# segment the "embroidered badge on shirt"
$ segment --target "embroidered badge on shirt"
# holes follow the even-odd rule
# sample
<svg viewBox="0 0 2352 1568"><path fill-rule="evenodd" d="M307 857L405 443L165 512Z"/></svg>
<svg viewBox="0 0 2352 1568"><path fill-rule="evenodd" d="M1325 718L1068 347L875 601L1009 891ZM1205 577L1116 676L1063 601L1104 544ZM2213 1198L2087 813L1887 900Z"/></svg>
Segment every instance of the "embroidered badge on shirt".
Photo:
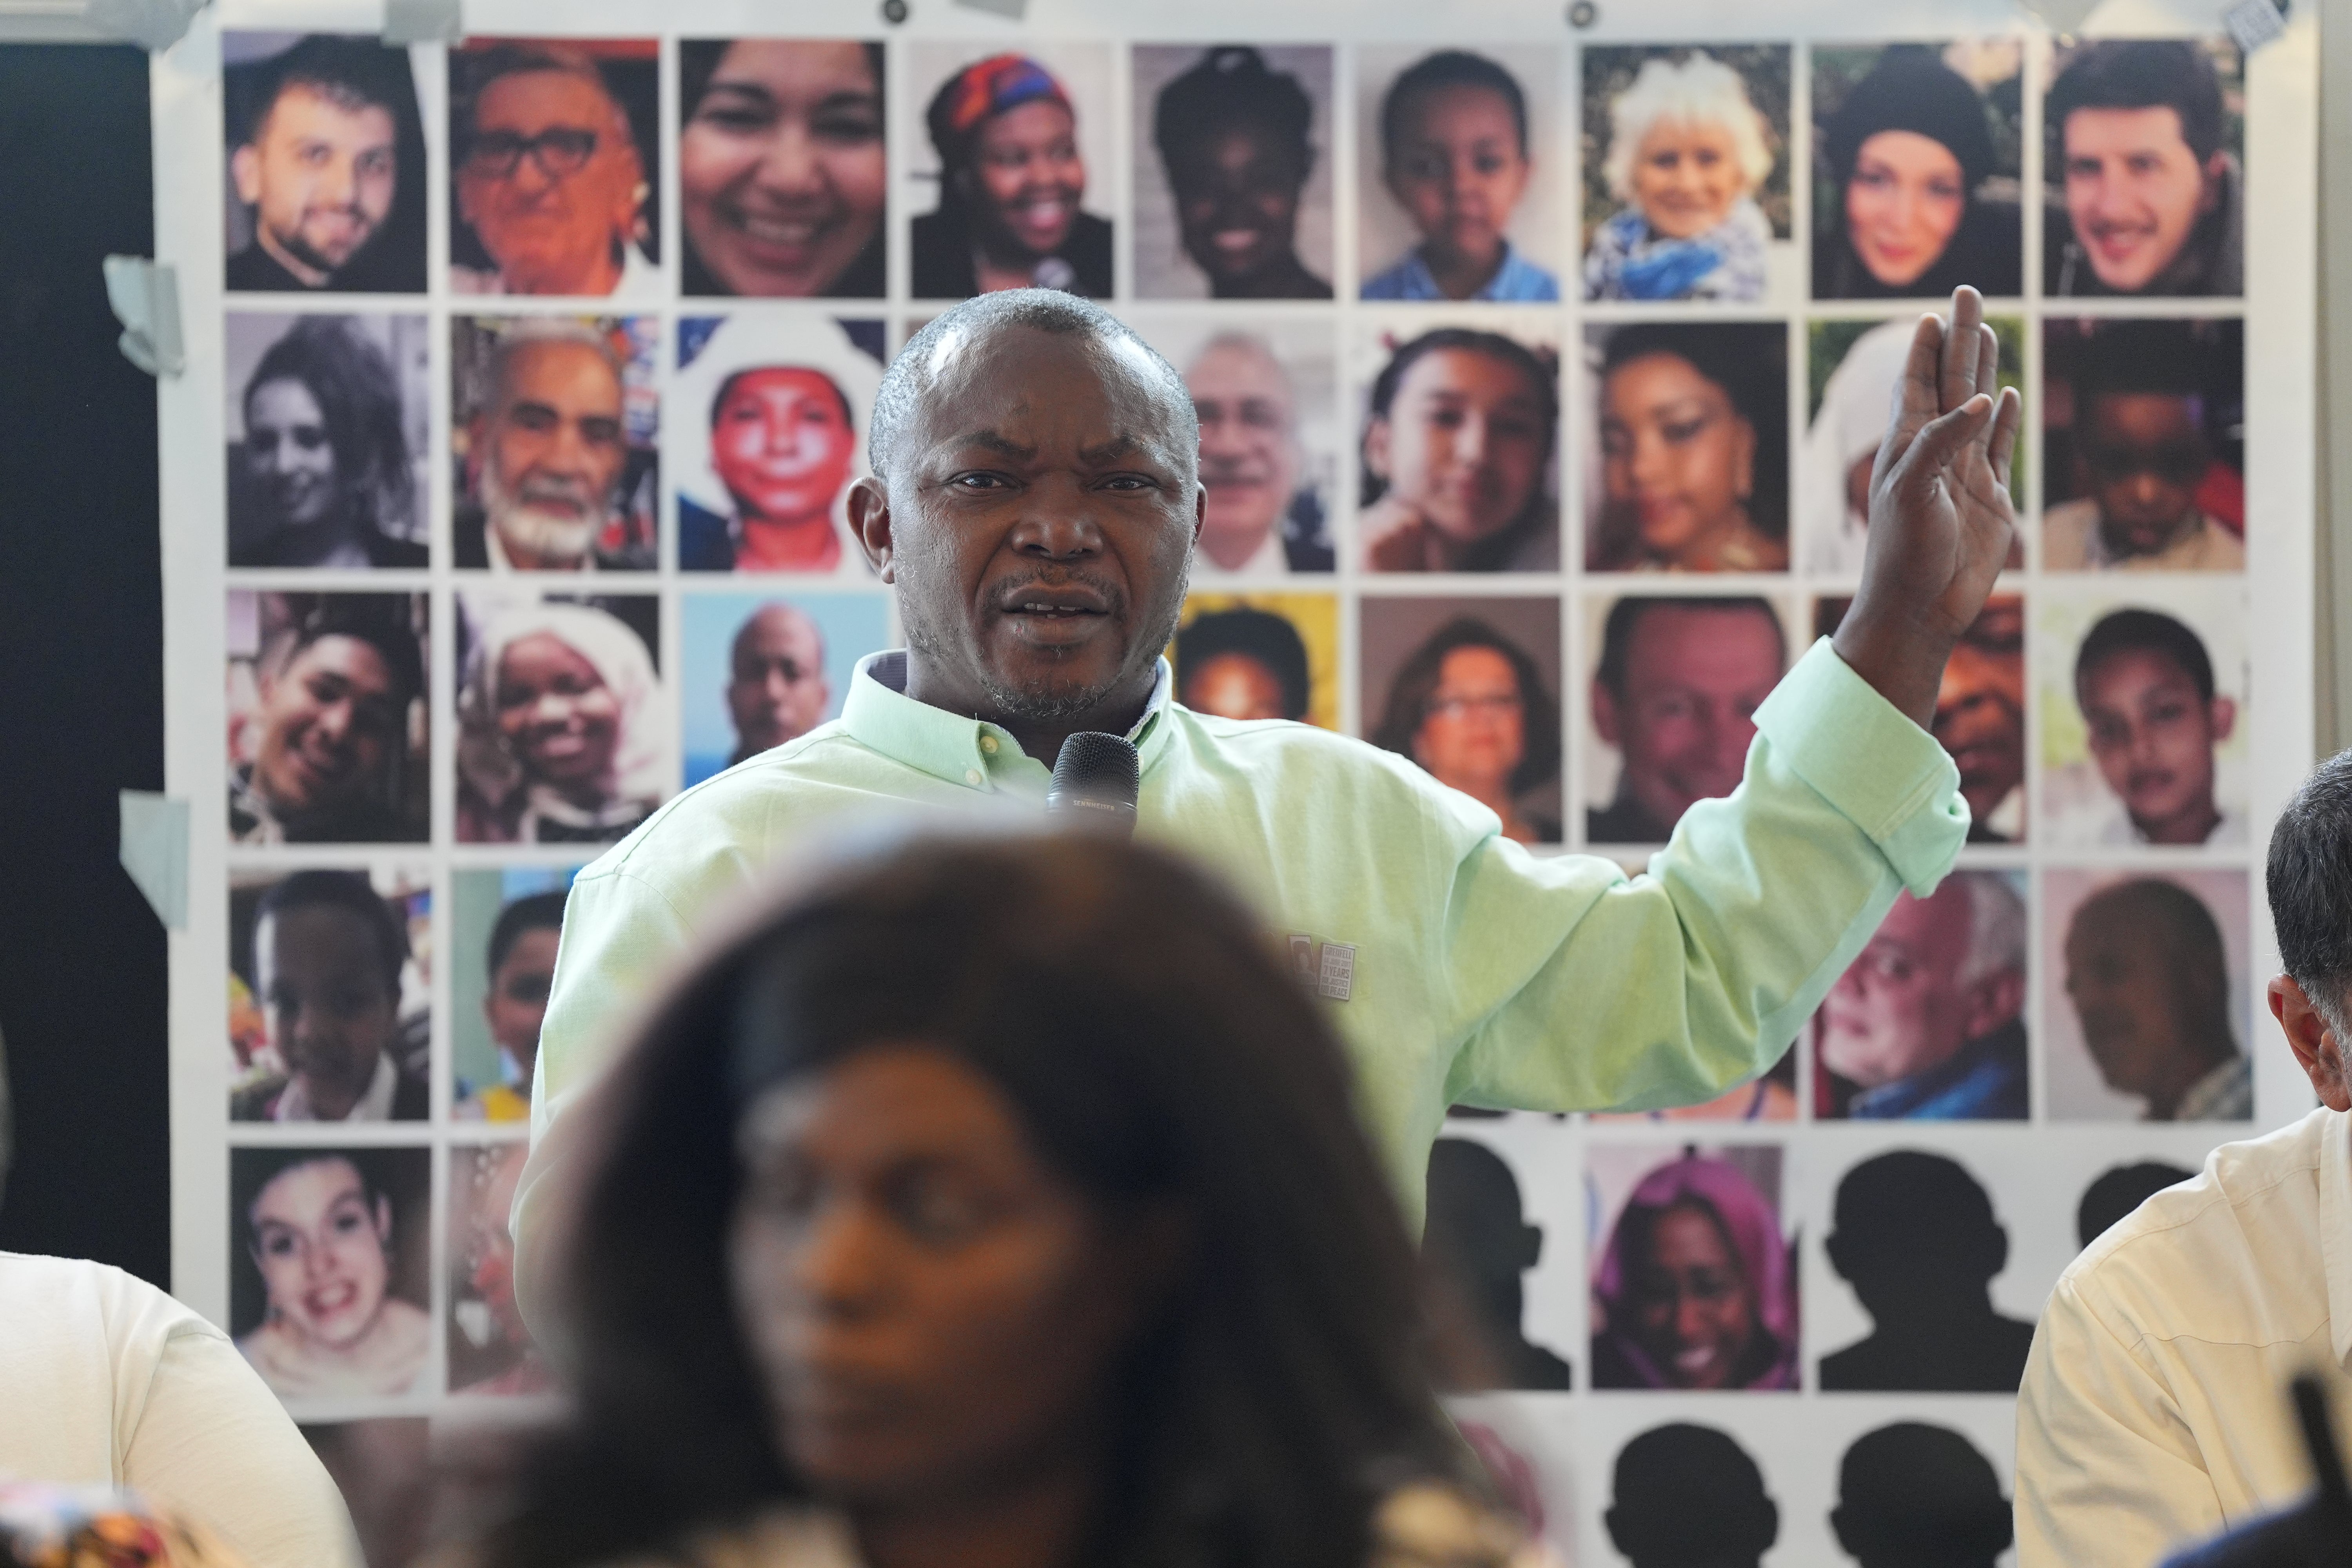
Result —
<svg viewBox="0 0 2352 1568"><path fill-rule="evenodd" d="M1356 949L1353 945L1327 942L1320 949L1318 992L1324 997L1343 1002L1349 1000L1352 991Z"/></svg>

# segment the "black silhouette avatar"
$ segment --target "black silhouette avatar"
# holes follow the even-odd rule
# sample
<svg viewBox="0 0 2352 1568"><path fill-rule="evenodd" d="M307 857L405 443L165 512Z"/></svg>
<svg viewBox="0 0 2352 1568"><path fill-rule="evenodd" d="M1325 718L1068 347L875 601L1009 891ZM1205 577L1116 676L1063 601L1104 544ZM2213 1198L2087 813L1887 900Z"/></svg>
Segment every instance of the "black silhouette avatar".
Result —
<svg viewBox="0 0 2352 1568"><path fill-rule="evenodd" d="M1843 1176L1836 1194L1833 1230L1825 1242L1830 1261L1874 1320L1874 1331L1864 1340L1821 1359L1818 1385L1825 1391L2016 1392L2032 1338L2033 1324L2000 1315L1991 1305L1988 1286L2007 1264L2008 1241L1983 1188L1959 1164L1943 1155L1898 1150L1863 1162Z"/></svg>
<svg viewBox="0 0 2352 1568"><path fill-rule="evenodd" d="M2011 1509L1990 1464L1963 1436L1948 1428L1905 1421L1867 1432L1849 1447L1840 1466L1840 1500L1830 1515L1832 1530L1843 1550L1864 1568L1992 1568L2013 1537Z"/></svg>
<svg viewBox="0 0 2352 1568"><path fill-rule="evenodd" d="M1540 1260L1544 1232L1525 1220L1519 1186L1506 1162L1484 1145L1465 1140L1440 1138L1432 1148L1427 1182L1427 1215L1423 1245L1430 1257L1461 1285L1502 1388L1563 1391L1571 1387L1572 1373L1569 1361L1524 1337L1523 1276Z"/></svg>
<svg viewBox="0 0 2352 1568"><path fill-rule="evenodd" d="M1777 1540L1780 1519L1777 1506L1766 1493L1759 1466L1730 1436L1717 1429L1676 1422L1654 1428L1630 1439L1616 1458L1612 1504L1603 1518L1612 1542L1634 1568L1757 1568L1762 1555Z"/></svg>
<svg viewBox="0 0 2352 1568"><path fill-rule="evenodd" d="M2094 1180L2085 1189L2077 1210L2078 1245L2085 1247L2159 1190L2192 1178L2194 1172L2161 1162L2145 1162L2111 1168Z"/></svg>

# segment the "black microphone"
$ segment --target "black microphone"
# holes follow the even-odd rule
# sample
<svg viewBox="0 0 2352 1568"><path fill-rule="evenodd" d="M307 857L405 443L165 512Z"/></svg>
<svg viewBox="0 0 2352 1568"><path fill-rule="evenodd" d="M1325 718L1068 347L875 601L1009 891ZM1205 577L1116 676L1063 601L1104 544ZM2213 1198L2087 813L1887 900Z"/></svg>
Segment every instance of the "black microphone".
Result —
<svg viewBox="0 0 2352 1568"><path fill-rule="evenodd" d="M1048 815L1065 820L1067 825L1129 837L1134 833L1139 782L1139 761L1137 747L1122 737L1101 731L1079 731L1067 736L1055 766L1045 803Z"/></svg>

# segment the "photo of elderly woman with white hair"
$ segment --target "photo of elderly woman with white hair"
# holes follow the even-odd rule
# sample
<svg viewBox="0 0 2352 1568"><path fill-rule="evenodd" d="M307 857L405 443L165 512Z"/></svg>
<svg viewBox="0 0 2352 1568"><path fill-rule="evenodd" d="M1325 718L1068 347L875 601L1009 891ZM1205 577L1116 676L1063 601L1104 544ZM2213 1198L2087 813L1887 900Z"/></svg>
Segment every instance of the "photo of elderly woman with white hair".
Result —
<svg viewBox="0 0 2352 1568"><path fill-rule="evenodd" d="M718 320L686 318L679 324L679 371L672 384L673 427L683 446L673 464L678 485L679 569L687 571L868 574L864 558L847 527L846 495L853 481L866 473L867 422L881 377L882 323L878 320L845 322L822 318L740 315Z"/></svg>
<svg viewBox="0 0 2352 1568"><path fill-rule="evenodd" d="M589 598L515 597L488 593L459 595L460 685L457 840L470 843L607 843L618 840L641 823L674 788L669 700L660 684L651 649L658 645L658 602L649 595Z"/></svg>
<svg viewBox="0 0 2352 1568"><path fill-rule="evenodd" d="M1750 302L1765 299L1769 287L1769 247L1787 231L1786 169L1778 168L1777 149L1786 143L1787 51L1747 49L1748 73L1709 52L1603 48L1586 51L1585 155L1589 241L1584 268L1585 298L1594 300L1696 300ZM1777 57L1777 119L1759 106L1752 75L1772 77ZM1769 216L1761 201L1778 174L1777 215Z"/></svg>

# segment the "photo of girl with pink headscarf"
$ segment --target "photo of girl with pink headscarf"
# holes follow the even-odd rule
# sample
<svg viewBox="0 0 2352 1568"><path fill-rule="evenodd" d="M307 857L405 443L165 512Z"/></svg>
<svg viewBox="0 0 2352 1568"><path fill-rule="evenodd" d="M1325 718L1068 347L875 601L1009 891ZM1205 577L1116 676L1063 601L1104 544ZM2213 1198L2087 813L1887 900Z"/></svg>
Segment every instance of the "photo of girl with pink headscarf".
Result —
<svg viewBox="0 0 2352 1568"><path fill-rule="evenodd" d="M642 822L674 788L668 698L660 685L650 649L657 641L657 602L648 595L572 601L461 594L457 841L474 843L605 843L618 840Z"/></svg>
<svg viewBox="0 0 2352 1568"><path fill-rule="evenodd" d="M1608 1240L1593 1265L1591 1289L1591 1366L1594 1389L1792 1390L1797 1387L1798 1304L1793 1256L1777 1215L1782 1152L1775 1146L1745 1146L1700 1153L1695 1147L1637 1175L1606 1230ZM1656 1153L1648 1148L1595 1149L1588 1157L1588 1192L1597 1237L1608 1217L1611 1194Z"/></svg>

